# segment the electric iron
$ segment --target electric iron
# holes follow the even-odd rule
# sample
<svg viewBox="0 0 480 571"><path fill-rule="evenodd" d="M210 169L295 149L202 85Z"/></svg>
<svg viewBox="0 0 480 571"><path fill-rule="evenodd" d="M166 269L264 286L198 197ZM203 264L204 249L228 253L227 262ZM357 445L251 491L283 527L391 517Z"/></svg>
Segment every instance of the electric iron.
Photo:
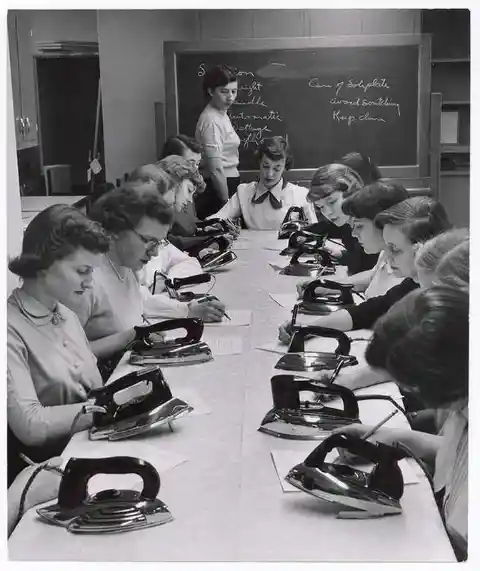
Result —
<svg viewBox="0 0 480 571"><path fill-rule="evenodd" d="M326 382L315 381L308 378L292 375L276 375L271 378L271 385L273 401L273 408L266 414L258 430L267 434L281 438L297 440L314 440L323 439L334 429L360 422L357 399L352 391L344 387L332 384L337 373ZM341 400L343 408L326 407L316 398L323 395L332 396ZM301 400L300 396L302 392L315 393L313 401ZM341 369L342 363L336 369Z"/></svg>
<svg viewBox="0 0 480 571"><path fill-rule="evenodd" d="M95 405L103 408L106 412L93 412L93 425L90 429L88 437L92 440L107 439L112 441L124 439L144 433L160 425L167 424L179 417L194 410L189 404L178 398L174 398L159 366L153 366L145 370L137 371L126 375L109 384L97 389L92 390L89 394L89 398L95 397ZM134 395L122 404L122 397L128 396L129 388L136 387L130 391Z"/></svg>
<svg viewBox="0 0 480 571"><path fill-rule="evenodd" d="M299 246L291 258L289 264L282 269L279 273L285 275L312 277L316 278L326 273L326 275L335 273L335 264L329 252L323 249L319 249L317 244L312 244L307 242Z"/></svg>
<svg viewBox="0 0 480 571"><path fill-rule="evenodd" d="M179 289L189 285L195 285L209 282L213 276L208 273L202 273L180 278L167 278L164 283L166 291L172 299L184 302L189 302L196 299L204 298L206 294L200 293L197 294L190 291L184 292L178 292ZM209 297L216 299L213 295Z"/></svg>
<svg viewBox="0 0 480 571"><path fill-rule="evenodd" d="M309 224L308 220L302 207L298 206L291 206L288 210L280 227L278 234L278 239L285 239L290 238L291 234L302 229ZM292 217L297 214L296 218Z"/></svg>
<svg viewBox="0 0 480 571"><path fill-rule="evenodd" d="M288 245L285 249L280 252L280 255L284 256L289 255L293 255L302 245L307 243L315 246L318 248L322 248L325 242L326 236L314 233L309 231L305 229L302 229L295 232L290 235Z"/></svg>
<svg viewBox="0 0 480 571"><path fill-rule="evenodd" d="M138 458L117 456L104 458L71 458L66 465L60 484L57 504L37 509L38 515L45 521L66 528L70 533L89 534L119 533L157 526L172 521L173 517L165 504L156 497L160 488L160 478L156 469L149 463ZM138 474L143 480L143 491L109 489L103 490L93 495L88 495L88 482L94 475L103 474Z"/></svg>
<svg viewBox="0 0 480 571"><path fill-rule="evenodd" d="M200 340L205 326L199 318L178 318L164 321L149 326L135 327L137 334L137 338L133 343L131 347L130 363L136 365L143 365L156 364L166 366L175 366L195 364L209 361L213 359L212 353L208 345ZM164 341L154 341L149 337L153 333L174 330L181 328L186 329L186 336Z"/></svg>
<svg viewBox="0 0 480 571"><path fill-rule="evenodd" d="M399 501L403 494L404 486L402 473L398 463L405 455L396 448L380 443L373 443L352 435L336 434L327 438L301 463L291 469L285 478L288 483L301 490L320 499L346 506L354 510L339 513L339 517L376 517L401 513L402 509ZM368 473L341 463L329 463L325 461L326 455L335 448L342 448L365 459L366 463L374 463L374 469Z"/></svg>
<svg viewBox="0 0 480 571"><path fill-rule="evenodd" d="M300 327L295 325L295 321L298 305L297 303L292 313L292 323L293 335L287 353L280 358L275 367L275 368L289 371L299 371L312 372L326 370L334 370L338 365L340 361L346 366L351 366L359 364L356 357L349 354L350 351L351 341L345 333L334 329L313 325ZM313 351L305 351L305 343L306 337L316 336L332 338L336 339L338 344L334 353L330 353Z"/></svg>
<svg viewBox="0 0 480 571"><path fill-rule="evenodd" d="M300 313L318 315L326 315L343 308L348 305L353 305L354 301L352 293L354 285L350 284L342 284L335 281L320 279L315 279L306 286L304 291L302 301L298 304ZM336 292L325 292L318 294L314 291L319 287L337 290Z"/></svg>
<svg viewBox="0 0 480 571"><path fill-rule="evenodd" d="M197 222L195 236L216 236L226 234L230 234L235 235L239 233L233 222L227 219L209 218L209 219Z"/></svg>
<svg viewBox="0 0 480 571"><path fill-rule="evenodd" d="M199 260L200 264L205 271L214 271L219 269L234 261L237 257L235 253L230 249L230 241L224 236L211 236L200 245L196 245L189 249L189 254ZM211 245L216 245L219 251L202 253L202 251L213 246Z"/></svg>

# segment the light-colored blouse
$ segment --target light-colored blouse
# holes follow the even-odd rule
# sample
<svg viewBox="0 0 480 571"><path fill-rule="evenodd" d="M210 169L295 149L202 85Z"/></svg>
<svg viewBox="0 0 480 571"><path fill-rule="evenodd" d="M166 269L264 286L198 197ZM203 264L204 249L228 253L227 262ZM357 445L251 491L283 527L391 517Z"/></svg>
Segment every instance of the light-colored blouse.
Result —
<svg viewBox="0 0 480 571"><path fill-rule="evenodd" d="M48 445L69 436L74 418L81 410L90 390L102 386L102 380L93 354L77 316L60 303L54 313L34 298L28 295L20 288L13 291L7 302L7 408L9 426L17 438L27 446L37 446Z"/></svg>
<svg viewBox="0 0 480 571"><path fill-rule="evenodd" d="M90 341L102 338L131 329L135 326L145 325L149 319L167 319L175 317L187 317L189 305L169 298L167 294L152 295L148 288L140 283L138 277L131 269L124 267L116 267L107 256L103 254L100 264L94 269L92 288L88 290L73 303L69 306L78 316L87 336Z"/></svg>
<svg viewBox="0 0 480 571"><path fill-rule="evenodd" d="M271 189L266 188L259 182L253 182L239 185L237 191L219 211L209 218L237 218L242 215L248 229L257 230L278 230L283 221L289 208L293 206L300 206L304 211L309 223L316 223L317 219L313 205L306 200L308 189L289 182L283 187L283 180L281 180ZM253 203L251 199L257 199L269 191L275 199L282 202L281 208L276 209L272 205L268 196L261 203Z"/></svg>
<svg viewBox="0 0 480 571"><path fill-rule="evenodd" d="M381 251L376 264L373 270L372 278L364 293L367 299L383 295L389 290L403 281L403 278L396 277L391 268L385 251Z"/></svg>
<svg viewBox="0 0 480 571"><path fill-rule="evenodd" d="M224 175L227 177L235 177L240 176L238 172L240 139L233 127L229 117L226 111L222 111L209 104L208 104L201 113L197 122L195 134L195 138L202 146L204 156L208 158L216 158L221 159ZM207 165L205 165L205 176L210 177Z"/></svg>
<svg viewBox="0 0 480 571"><path fill-rule="evenodd" d="M461 409L451 411L442 428L440 435L444 438L437 454L435 464L434 485L435 493L444 489L443 506L446 527L452 541L462 552L466 553L468 537L468 405Z"/></svg>

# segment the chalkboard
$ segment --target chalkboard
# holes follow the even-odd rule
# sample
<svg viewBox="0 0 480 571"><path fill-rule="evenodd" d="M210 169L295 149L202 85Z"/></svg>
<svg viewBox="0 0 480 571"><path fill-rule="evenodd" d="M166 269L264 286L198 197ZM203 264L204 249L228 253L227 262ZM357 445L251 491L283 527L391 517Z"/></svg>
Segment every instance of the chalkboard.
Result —
<svg viewBox="0 0 480 571"><path fill-rule="evenodd" d="M361 152L371 157L377 164L395 166L418 165L420 161L422 86L420 70L422 47L418 37L410 42L390 45L379 45L378 35L371 46L365 38L356 45L328 45L256 50L246 39L242 47L239 40L225 50L202 49L202 43L182 51L182 43L175 43L169 51L174 55L173 92L175 97L176 127L179 132L193 136L198 117L205 105L201 86L206 69L221 62L237 68L239 89L237 100L228 113L241 140L240 155L240 171L257 169L253 152L264 138L276 135L288 136L297 169L313 169L352 151ZM173 127L169 114L169 101L167 97L167 128ZM391 37L382 40L388 44Z"/></svg>

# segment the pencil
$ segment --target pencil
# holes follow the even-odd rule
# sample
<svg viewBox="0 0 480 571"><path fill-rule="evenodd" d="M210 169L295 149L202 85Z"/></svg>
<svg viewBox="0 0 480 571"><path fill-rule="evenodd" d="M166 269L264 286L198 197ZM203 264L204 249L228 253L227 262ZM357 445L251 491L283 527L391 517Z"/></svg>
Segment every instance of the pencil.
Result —
<svg viewBox="0 0 480 571"><path fill-rule="evenodd" d="M375 432L389 420L399 412L397 408L396 410L393 411L382 420L369 431L364 435L362 436L362 440L365 440L372 436Z"/></svg>
<svg viewBox="0 0 480 571"><path fill-rule="evenodd" d="M24 462L31 466L34 466L44 464L45 470L56 472L63 476L64 472L59 467L48 464L48 462L42 463L36 463L34 462L24 454L23 453L19 453L19 455Z"/></svg>
<svg viewBox="0 0 480 571"><path fill-rule="evenodd" d="M200 298L196 300L199 303L204 303L210 301L211 301L216 298L207 295L204 297ZM229 320L231 321L231 317L225 312L224 311L224 316Z"/></svg>
<svg viewBox="0 0 480 571"><path fill-rule="evenodd" d="M396 410L393 411L377 424L370 430L364 435L361 438L361 440L365 440L372 436L375 432L389 420L399 412L397 408ZM337 464L341 462L341 457L340 455L331 463L333 464Z"/></svg>

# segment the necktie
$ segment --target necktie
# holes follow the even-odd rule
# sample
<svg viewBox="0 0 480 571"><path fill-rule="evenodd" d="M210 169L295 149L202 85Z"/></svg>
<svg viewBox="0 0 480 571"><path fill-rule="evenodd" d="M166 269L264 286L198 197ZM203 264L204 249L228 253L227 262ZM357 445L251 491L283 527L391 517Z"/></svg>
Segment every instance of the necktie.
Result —
<svg viewBox="0 0 480 571"><path fill-rule="evenodd" d="M283 205L282 201L276 198L271 191L267 191L261 195L257 197L252 197L251 202L254 204L260 204L264 202L268 195L270 202L271 206L275 209L281 209Z"/></svg>

